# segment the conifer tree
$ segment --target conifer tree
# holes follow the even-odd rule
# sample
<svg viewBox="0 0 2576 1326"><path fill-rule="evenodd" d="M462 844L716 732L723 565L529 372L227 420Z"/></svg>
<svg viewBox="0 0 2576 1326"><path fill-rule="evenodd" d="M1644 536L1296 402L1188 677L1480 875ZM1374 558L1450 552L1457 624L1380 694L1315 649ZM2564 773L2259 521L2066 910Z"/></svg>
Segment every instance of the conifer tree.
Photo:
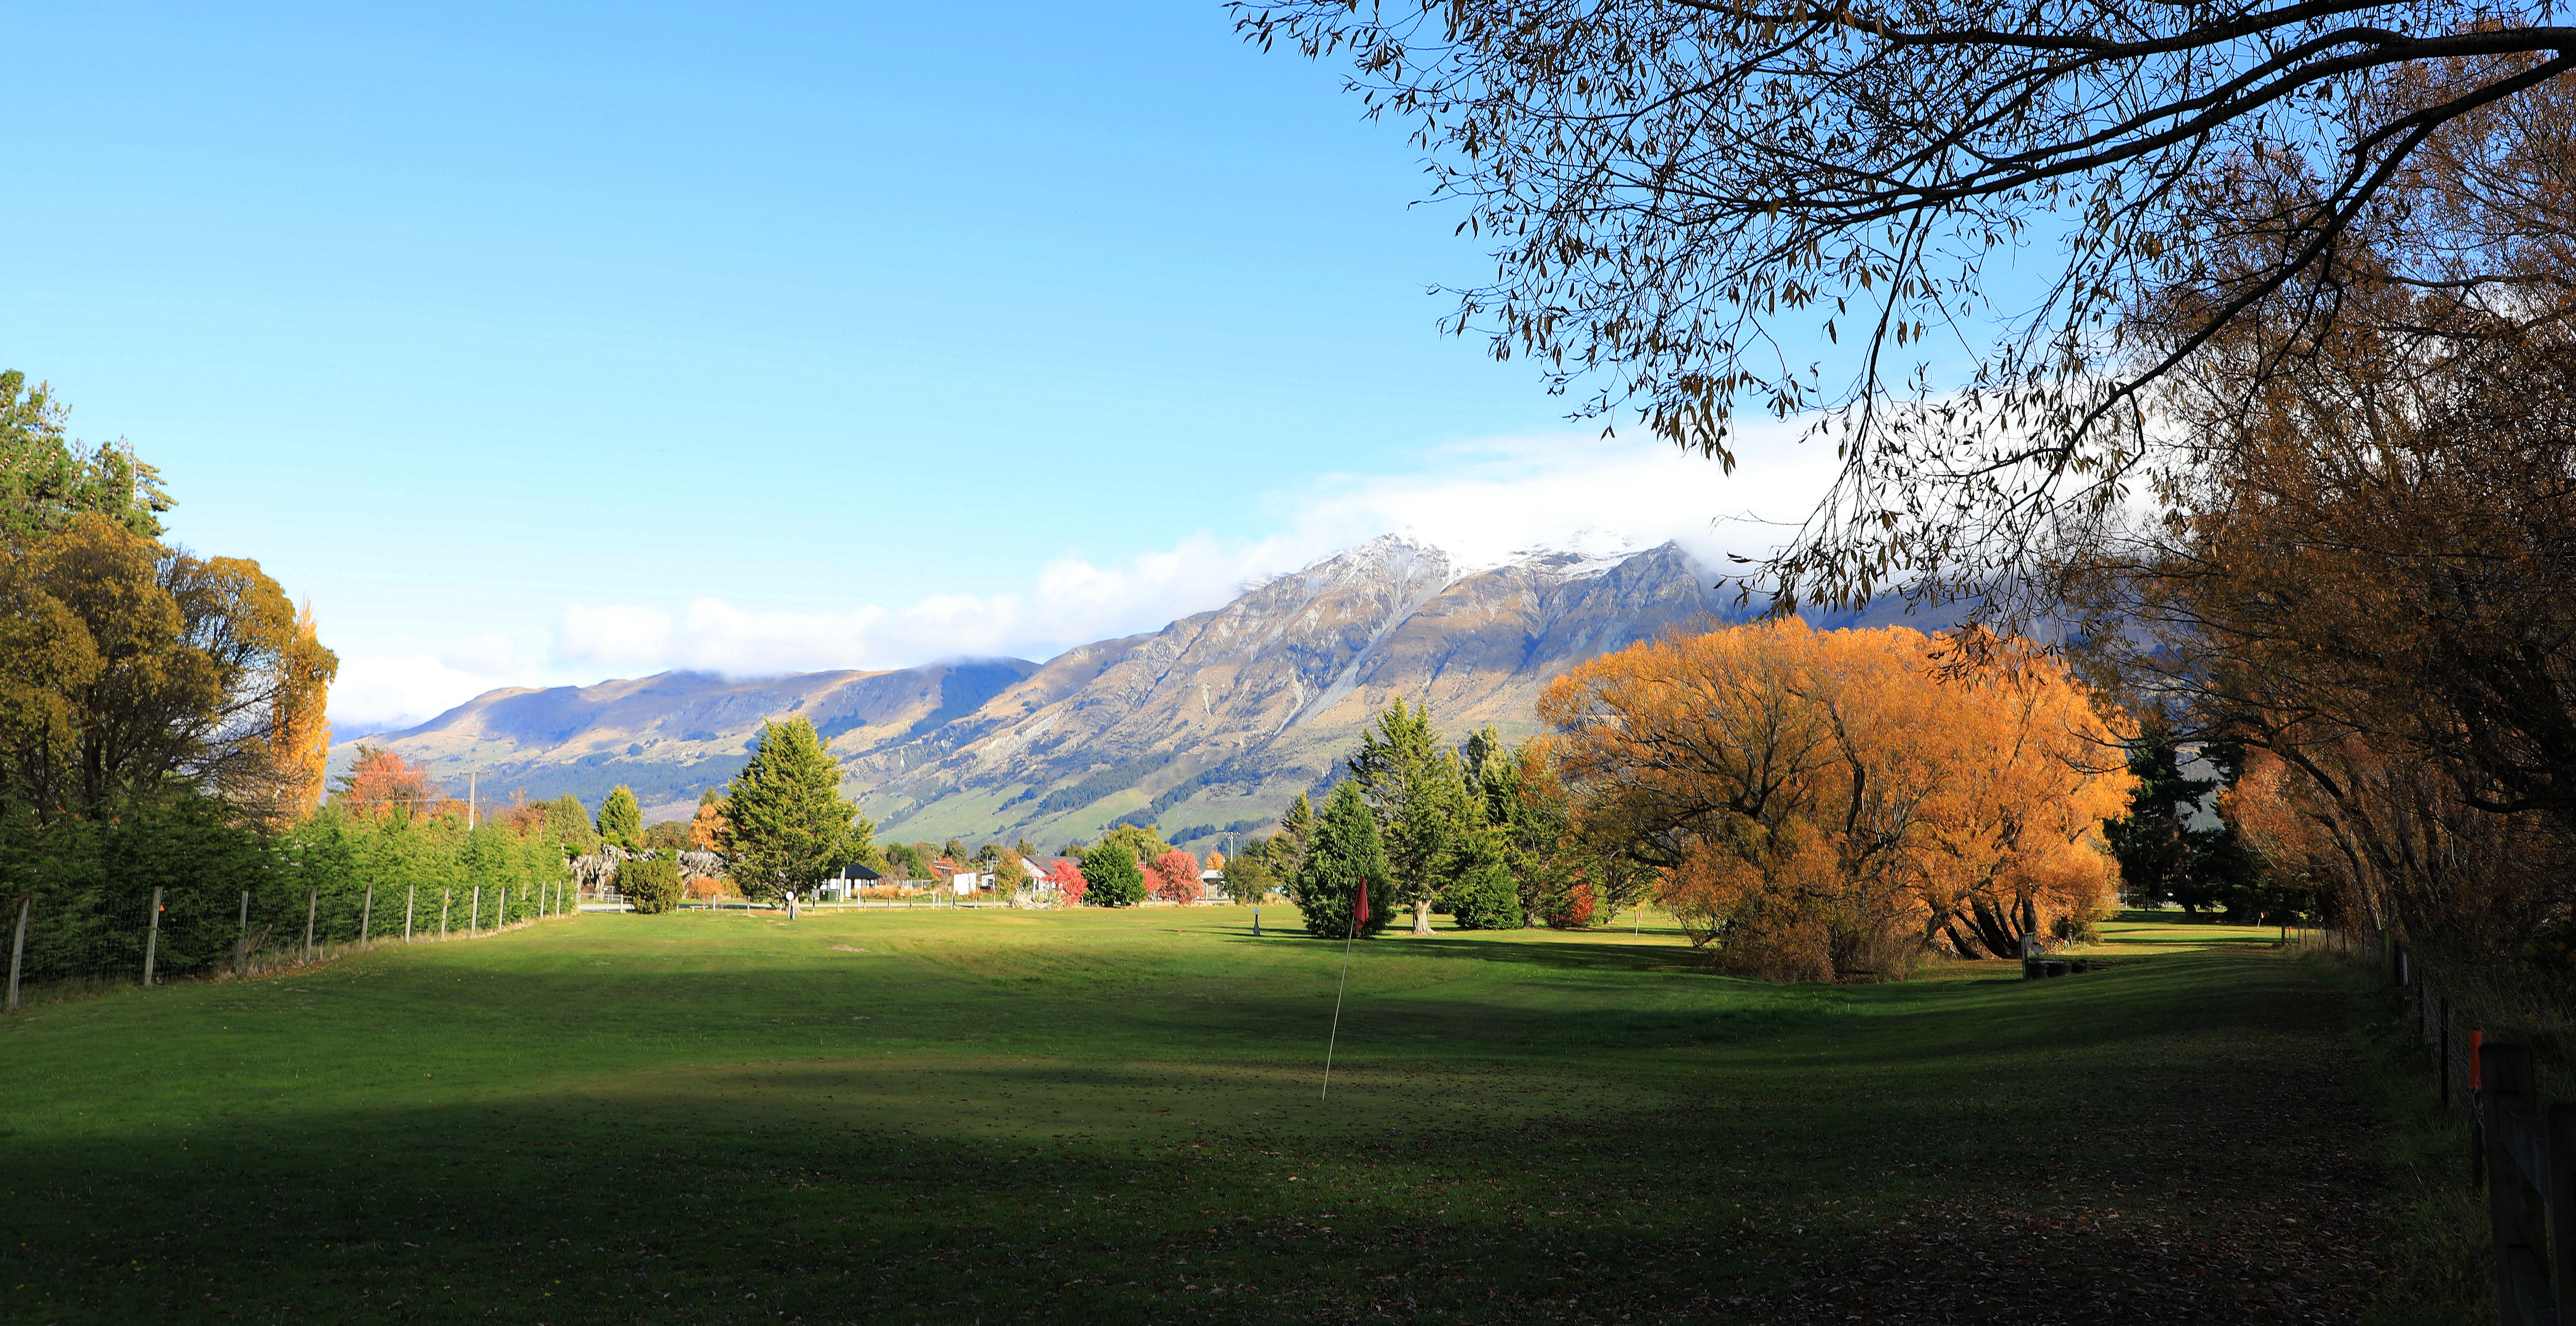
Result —
<svg viewBox="0 0 2576 1326"><path fill-rule="evenodd" d="M600 839L631 851L641 848L644 830L639 802L629 786L621 784L613 788L604 801L599 814L597 828Z"/></svg>
<svg viewBox="0 0 2576 1326"><path fill-rule="evenodd" d="M1361 883L1367 881L1370 891L1370 916L1357 930L1361 936L1373 936L1383 929L1392 910L1381 894L1391 874L1377 822L1356 785L1347 781L1334 789L1316 823L1305 857L1287 892L1300 909L1309 933L1322 938L1341 938L1352 933L1352 917Z"/></svg>
<svg viewBox="0 0 2576 1326"><path fill-rule="evenodd" d="M1460 929L1520 929L1527 923L1515 877L1509 866L1510 832L1508 826L1489 823L1481 799L1471 795L1464 803L1465 812L1460 832L1453 838L1445 871L1450 881L1442 901Z"/></svg>
<svg viewBox="0 0 2576 1326"><path fill-rule="evenodd" d="M832 869L872 853L874 825L838 794L841 774L809 720L801 716L764 726L757 750L729 785L726 798L725 848L735 859L732 875L748 897L762 900L813 887Z"/></svg>
<svg viewBox="0 0 2576 1326"><path fill-rule="evenodd" d="M1277 876L1284 879L1293 879L1301 867L1306 849L1315 829L1316 817L1307 793L1301 790L1282 819L1281 832L1271 840L1269 865Z"/></svg>
<svg viewBox="0 0 2576 1326"><path fill-rule="evenodd" d="M1414 934L1430 935L1429 912L1450 881L1445 870L1464 813L1465 790L1454 752L1442 748L1425 707L1409 707L1400 694L1378 715L1373 727L1363 731L1361 749L1346 762L1384 828L1385 850L1394 876L1388 901L1412 907Z"/></svg>

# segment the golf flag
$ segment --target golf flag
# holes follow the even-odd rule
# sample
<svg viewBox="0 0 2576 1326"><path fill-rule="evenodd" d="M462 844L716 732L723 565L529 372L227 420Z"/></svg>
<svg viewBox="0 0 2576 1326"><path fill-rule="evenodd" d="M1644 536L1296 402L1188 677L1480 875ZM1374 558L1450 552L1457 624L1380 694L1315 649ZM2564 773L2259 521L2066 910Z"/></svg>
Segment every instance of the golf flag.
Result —
<svg viewBox="0 0 2576 1326"><path fill-rule="evenodd" d="M1364 924L1368 921L1370 914L1366 882L1364 878L1359 885L1354 921L1355 925Z"/></svg>

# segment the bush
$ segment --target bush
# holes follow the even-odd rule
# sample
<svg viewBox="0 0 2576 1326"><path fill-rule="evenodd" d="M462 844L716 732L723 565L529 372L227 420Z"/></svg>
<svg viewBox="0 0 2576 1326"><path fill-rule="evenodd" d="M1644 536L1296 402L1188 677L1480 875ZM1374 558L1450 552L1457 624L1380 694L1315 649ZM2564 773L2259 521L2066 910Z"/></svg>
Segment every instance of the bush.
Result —
<svg viewBox="0 0 2576 1326"><path fill-rule="evenodd" d="M614 881L617 891L628 900L636 911L646 913L668 912L676 907L682 896L682 878L677 862L667 857L632 858L619 866Z"/></svg>

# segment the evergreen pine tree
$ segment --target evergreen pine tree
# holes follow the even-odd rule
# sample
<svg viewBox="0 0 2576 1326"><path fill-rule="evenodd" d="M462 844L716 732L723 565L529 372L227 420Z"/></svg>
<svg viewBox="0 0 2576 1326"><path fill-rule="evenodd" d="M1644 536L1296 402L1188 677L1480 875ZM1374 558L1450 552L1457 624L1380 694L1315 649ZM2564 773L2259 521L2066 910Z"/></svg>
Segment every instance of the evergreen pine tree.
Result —
<svg viewBox="0 0 2576 1326"><path fill-rule="evenodd" d="M835 867L866 857L873 849L873 824L838 794L841 774L809 720L802 716L765 725L756 751L727 789L725 848L734 858L732 876L748 898L765 899L811 888Z"/></svg>
<svg viewBox="0 0 2576 1326"><path fill-rule="evenodd" d="M1363 731L1361 749L1346 762L1383 827L1385 849L1393 875L1387 902L1413 908L1413 933L1431 934L1428 917L1433 904L1450 882L1445 869L1463 818L1465 791L1455 753L1441 747L1439 734L1430 724L1427 707L1409 707L1399 694L1378 716L1372 728Z"/></svg>
<svg viewBox="0 0 2576 1326"><path fill-rule="evenodd" d="M1383 895L1392 875L1376 820L1355 784L1347 782L1335 787L1315 825L1305 856L1287 891L1300 909L1309 933L1324 938L1342 938L1351 933L1353 911L1361 881L1369 883L1371 915L1357 932L1371 937L1384 928L1393 909Z"/></svg>
<svg viewBox="0 0 2576 1326"><path fill-rule="evenodd" d="M630 850L641 848L644 830L639 802L629 786L621 784L613 788L601 807L597 827L600 840Z"/></svg>
<svg viewBox="0 0 2576 1326"><path fill-rule="evenodd" d="M1104 841L1082 854L1080 870L1087 885L1082 901L1091 906L1122 907L1139 904L1147 894L1142 871L1131 849L1122 843Z"/></svg>
<svg viewBox="0 0 2576 1326"><path fill-rule="evenodd" d="M1527 923L1517 883L1507 861L1510 848L1510 828L1487 823L1481 799L1469 798L1465 823L1453 841L1445 872L1451 881L1443 897L1444 906L1460 929L1520 929Z"/></svg>
<svg viewBox="0 0 2576 1326"><path fill-rule="evenodd" d="M1281 830L1271 841L1270 864L1275 875L1282 879L1294 879L1301 867L1316 824L1316 816L1307 793L1301 790L1282 819Z"/></svg>

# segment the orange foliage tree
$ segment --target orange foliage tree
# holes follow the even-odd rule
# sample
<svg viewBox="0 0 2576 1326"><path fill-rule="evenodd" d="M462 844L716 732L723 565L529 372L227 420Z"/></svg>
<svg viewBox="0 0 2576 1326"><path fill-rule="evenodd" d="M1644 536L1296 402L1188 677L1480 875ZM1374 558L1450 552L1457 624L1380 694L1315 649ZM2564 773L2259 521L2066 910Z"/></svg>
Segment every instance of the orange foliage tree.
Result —
<svg viewBox="0 0 2576 1326"><path fill-rule="evenodd" d="M426 765L408 763L397 753L382 747L360 744L350 771L341 777L332 802L343 810L356 815L390 814L431 818L452 814L463 817L466 805L437 788Z"/></svg>
<svg viewBox="0 0 2576 1326"><path fill-rule="evenodd" d="M1186 850L1175 848L1156 857L1146 868L1149 887L1154 896L1178 904L1195 903L1204 894L1200 865L1195 856Z"/></svg>
<svg viewBox="0 0 2576 1326"><path fill-rule="evenodd" d="M1904 628L1818 633L1793 619L1641 644L1585 663L1551 684L1541 701L1579 837L1661 870L1659 899L1728 970L1791 979L1894 977L1926 946L1970 956L2018 954L2024 936L2068 935L2108 908L2117 869L2100 842L2101 821L2124 812L2131 781L2117 744L2124 730L2051 660L2015 648L1998 651L2010 665L1969 679L1944 679L1936 652L1944 642Z"/></svg>

